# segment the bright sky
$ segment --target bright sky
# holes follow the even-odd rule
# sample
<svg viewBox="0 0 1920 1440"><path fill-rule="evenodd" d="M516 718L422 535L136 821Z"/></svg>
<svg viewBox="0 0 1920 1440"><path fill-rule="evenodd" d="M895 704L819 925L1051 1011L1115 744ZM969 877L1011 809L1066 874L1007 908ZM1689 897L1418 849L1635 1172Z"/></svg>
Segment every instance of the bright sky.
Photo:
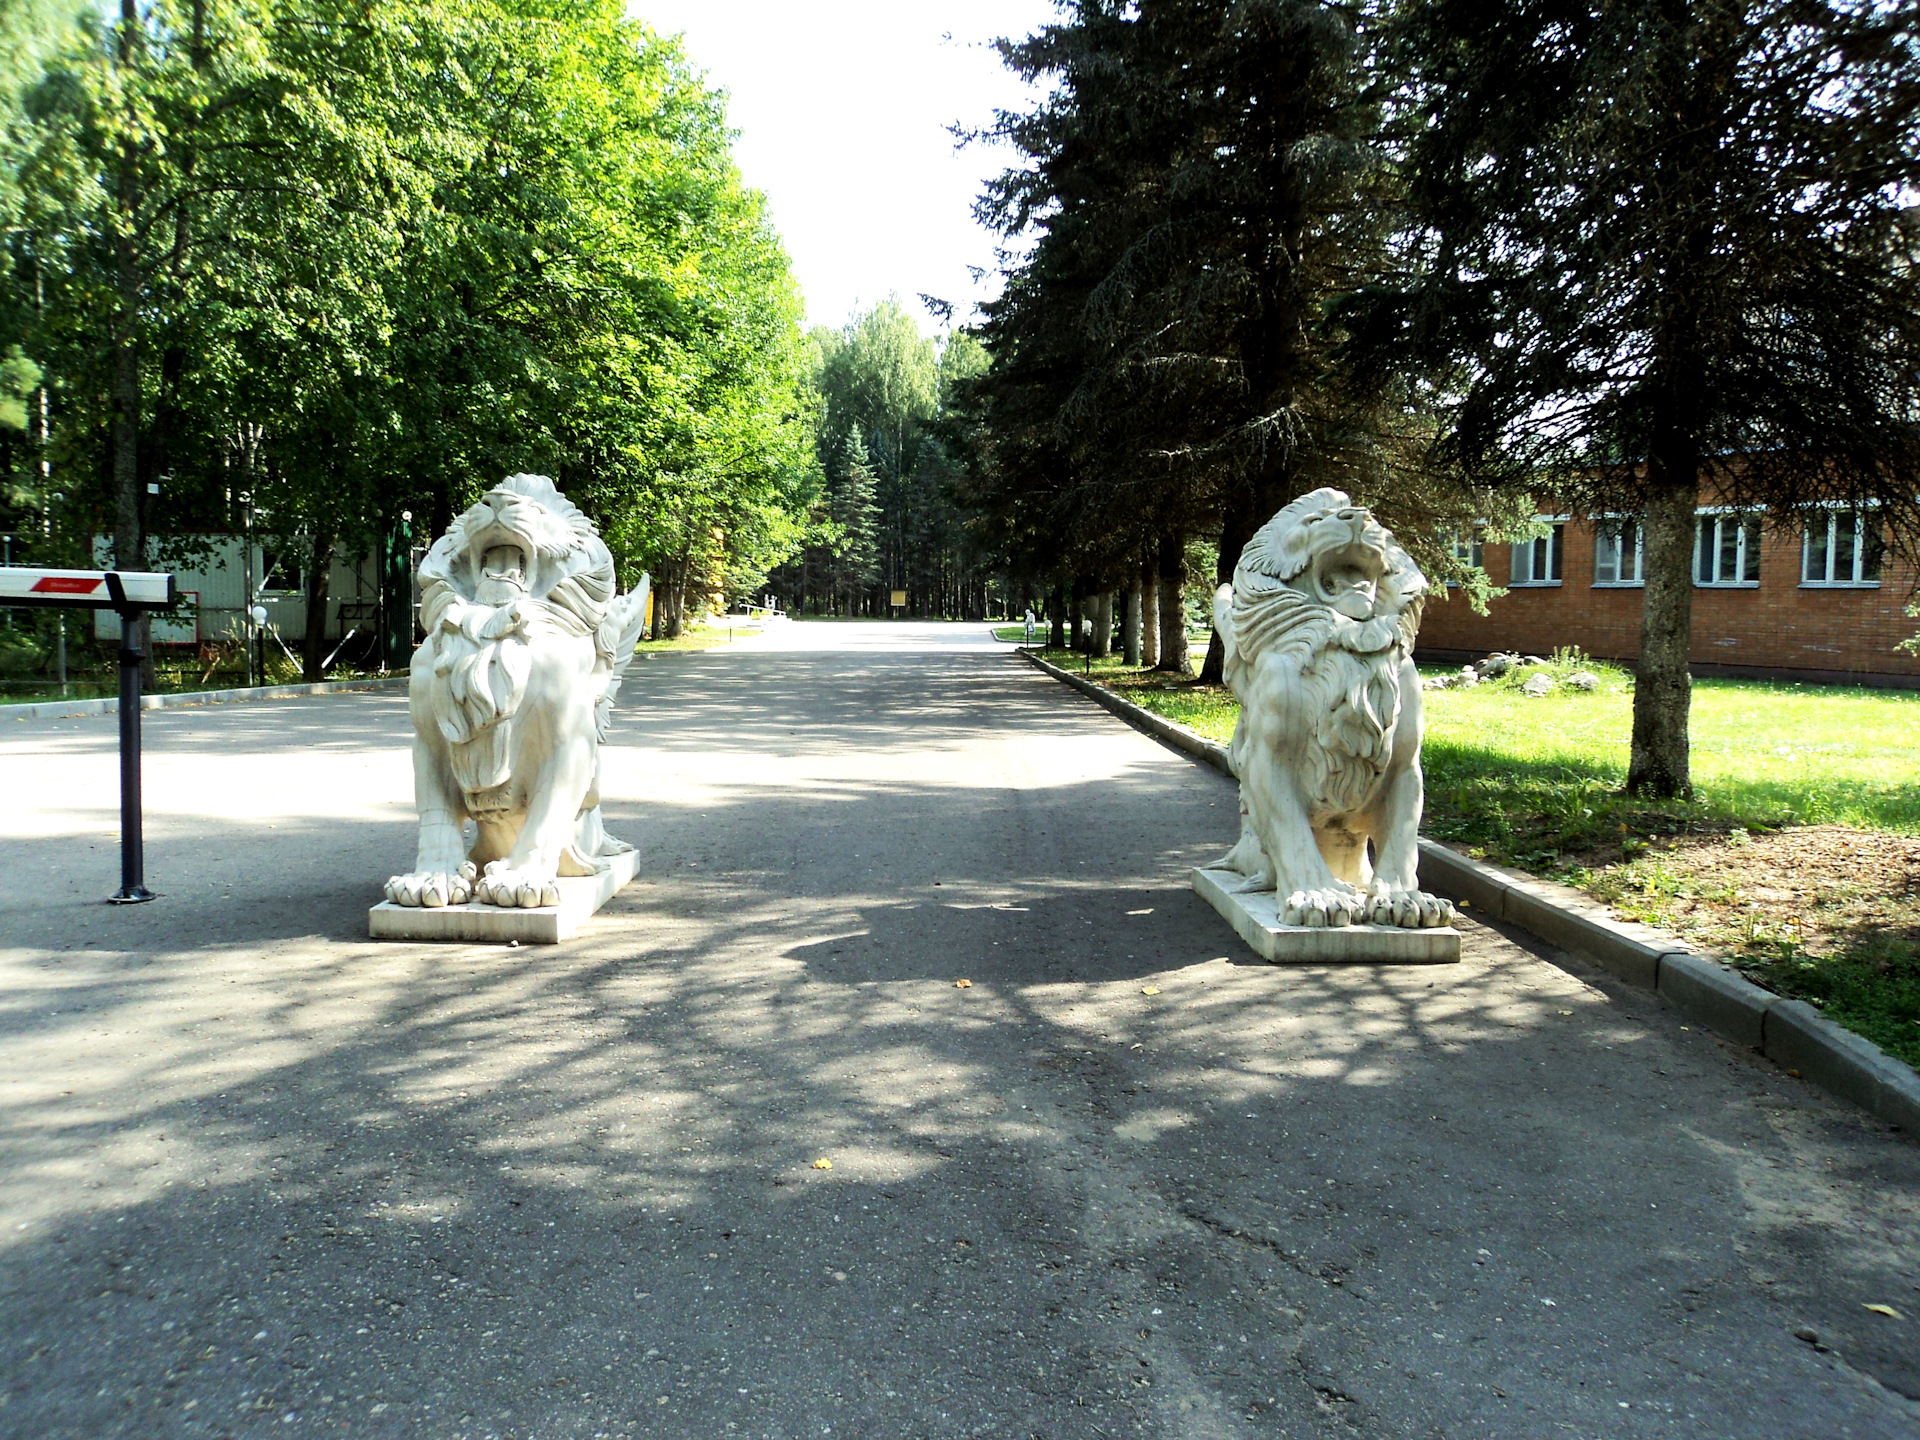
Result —
<svg viewBox="0 0 1920 1440"><path fill-rule="evenodd" d="M976 144L956 153L948 126L983 127L996 108L1023 108L1029 97L986 44L999 35L1023 36L1056 17L1050 0L631 0L630 11L665 34L682 33L691 59L730 95L729 119L739 134L736 153L747 182L765 192L805 296L809 324L839 325L858 309L897 293L929 333L940 327L916 299L921 292L955 302L955 323L969 320L972 305L994 293L994 240L971 219L970 207L984 180L1006 167L1009 152ZM984 283L971 279L969 266L989 271Z"/></svg>

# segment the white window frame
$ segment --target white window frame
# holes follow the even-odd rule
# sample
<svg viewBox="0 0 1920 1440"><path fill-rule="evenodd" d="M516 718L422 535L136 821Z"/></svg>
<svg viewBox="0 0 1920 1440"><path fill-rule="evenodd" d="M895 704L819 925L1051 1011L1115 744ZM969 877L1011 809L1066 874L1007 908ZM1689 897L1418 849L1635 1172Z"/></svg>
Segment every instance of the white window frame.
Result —
<svg viewBox="0 0 1920 1440"><path fill-rule="evenodd" d="M1885 561L1884 531L1878 520L1879 504L1875 501L1829 502L1808 508L1803 515L1802 550L1800 588L1835 589L1877 589L1882 584L1878 569ZM1833 576L1835 544L1842 522L1849 516L1853 523L1851 574L1845 578ZM1808 572L1813 553L1813 535L1817 525L1825 528L1823 572L1829 578L1811 579ZM1876 573L1871 578L1864 578L1869 548L1867 544L1869 516L1873 517L1873 559Z"/></svg>
<svg viewBox="0 0 1920 1440"><path fill-rule="evenodd" d="M1759 587L1760 516L1754 512L1729 506L1699 507L1696 511L1696 532L1692 566L1692 578L1695 588L1754 589ZM1718 576L1718 559L1723 547L1721 530L1729 521L1739 529L1735 545L1735 578L1723 579ZM1703 579L1701 575L1703 557L1710 553L1715 557L1715 579Z"/></svg>
<svg viewBox="0 0 1920 1440"><path fill-rule="evenodd" d="M1548 588L1564 584L1564 530L1570 514L1534 516L1534 523L1548 525L1548 534L1530 539L1513 541L1510 548L1510 571L1509 588ZM1536 562L1541 556L1543 545L1548 578L1535 578ZM1521 559L1526 558L1526 578L1521 578Z"/></svg>
<svg viewBox="0 0 1920 1440"><path fill-rule="evenodd" d="M1644 588L1644 558L1645 542L1644 523L1639 515L1622 512L1591 517L1594 530L1595 551L1592 588ZM1614 579L1601 578L1601 556L1612 532ZM1631 556L1624 554L1618 538L1619 531L1630 524L1632 528L1634 541ZM1628 567L1622 563L1630 559L1631 576L1621 574Z"/></svg>
<svg viewBox="0 0 1920 1440"><path fill-rule="evenodd" d="M1463 564L1484 570L1485 521L1477 520L1469 526L1457 528L1451 536L1450 549L1453 558ZM1459 581L1449 580L1448 585L1457 585Z"/></svg>
<svg viewBox="0 0 1920 1440"><path fill-rule="evenodd" d="M305 565L296 558L297 552L291 548L285 551L277 550L264 545L256 545L258 572L254 591L256 595L267 596L279 595L292 596L305 594ZM293 572L294 585L290 588L267 585L277 568L283 571L290 568Z"/></svg>

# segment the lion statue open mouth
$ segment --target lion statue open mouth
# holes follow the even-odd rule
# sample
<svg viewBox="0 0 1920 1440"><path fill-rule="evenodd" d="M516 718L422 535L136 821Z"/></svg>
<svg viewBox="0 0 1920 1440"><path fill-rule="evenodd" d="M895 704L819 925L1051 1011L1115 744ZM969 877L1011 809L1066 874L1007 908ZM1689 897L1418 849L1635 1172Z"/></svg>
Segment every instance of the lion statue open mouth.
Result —
<svg viewBox="0 0 1920 1440"><path fill-rule="evenodd" d="M1219 587L1213 612L1226 652L1225 679L1242 706L1229 754L1241 786L1242 837L1219 866L1241 874L1243 890L1275 889L1282 923L1315 926L1373 923L1412 928L1442 926L1453 917L1449 902L1417 889L1418 829L1425 798L1419 756L1423 721L1419 679L1410 655L1428 582L1390 533L1340 491L1322 488L1291 502L1258 532L1242 553L1231 584Z"/></svg>
<svg viewBox="0 0 1920 1440"><path fill-rule="evenodd" d="M436 907L470 901L528 908L559 903L558 877L594 875L629 847L604 833L599 806L599 745L645 618L649 588L645 576L633 592L616 597L613 559L591 521L543 476L520 474L494 487L433 545L420 566L422 641L411 661L409 695L416 735L413 752L420 831L415 870L387 881L386 897L399 905ZM468 819L477 832L470 850L463 834Z"/></svg>

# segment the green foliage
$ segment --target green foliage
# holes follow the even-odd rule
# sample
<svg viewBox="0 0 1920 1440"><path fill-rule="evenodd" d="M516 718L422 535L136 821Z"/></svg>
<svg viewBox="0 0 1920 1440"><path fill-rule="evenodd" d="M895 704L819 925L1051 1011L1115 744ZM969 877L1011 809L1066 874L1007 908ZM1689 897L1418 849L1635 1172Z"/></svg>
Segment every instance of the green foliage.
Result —
<svg viewBox="0 0 1920 1440"><path fill-rule="evenodd" d="M27 429L27 398L40 383L41 375L39 368L26 358L17 345L0 354L0 428Z"/></svg>
<svg viewBox="0 0 1920 1440"><path fill-rule="evenodd" d="M990 532L1014 564L1082 577L1100 589L1133 577L1142 558L1172 564L1184 536L1219 537L1203 586L1230 573L1246 539L1285 502L1321 484L1338 485L1376 508L1439 579L1462 578L1442 540L1455 525L1512 518L1453 470L1429 464L1430 427L1401 377L1362 376L1341 366L1345 301L1384 265L1387 170L1371 144L1375 108L1363 89L1365 40L1348 8L1284 0L1230 5L1168 0L1078 0L1059 23L1002 50L1011 69L1052 89L1029 113L1002 116L995 130L1027 159L988 189L979 213L1020 244L981 332L995 364L970 395L984 430L973 492Z"/></svg>
<svg viewBox="0 0 1920 1440"><path fill-rule="evenodd" d="M0 283L0 335L44 371L51 426L4 451L16 478L47 465L45 552L76 559L96 531L237 530L250 500L258 527L286 543L370 545L410 509L418 537L508 471L545 470L600 521L629 584L646 568L665 578L663 611L717 592L748 592L800 542L807 495L800 298L762 200L737 174L722 102L679 51L609 0L559 6L524 0L160 0L120 20L77 26L12 112L10 167L20 205Z"/></svg>
<svg viewBox="0 0 1920 1440"><path fill-rule="evenodd" d="M1788 507L1834 494L1881 497L1910 521L1915 512L1920 291L1905 208L1920 171L1920 97L1911 81L1918 52L1908 17L1881 6L1711 1L1524 8L1494 27L1465 0L1420 0L1393 12L1384 56L1401 88L1391 103L1394 138L1404 145L1411 273L1376 293L1366 338L1382 367L1426 363L1448 406L1446 448L1477 470L1522 484L1554 470L1563 492L1598 508L1630 508L1658 485L1713 477L1734 505Z"/></svg>

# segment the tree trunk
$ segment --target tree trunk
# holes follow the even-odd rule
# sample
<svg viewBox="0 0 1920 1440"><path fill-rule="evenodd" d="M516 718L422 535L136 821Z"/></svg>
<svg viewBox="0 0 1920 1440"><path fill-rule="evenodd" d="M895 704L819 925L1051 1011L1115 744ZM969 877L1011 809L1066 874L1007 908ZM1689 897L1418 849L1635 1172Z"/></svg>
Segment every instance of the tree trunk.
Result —
<svg viewBox="0 0 1920 1440"><path fill-rule="evenodd" d="M1140 664L1146 669L1158 668L1160 649L1159 590L1157 565L1150 559L1141 566L1141 597L1142 603Z"/></svg>
<svg viewBox="0 0 1920 1440"><path fill-rule="evenodd" d="M1159 587L1160 654L1157 669L1186 676L1190 673L1184 595L1186 572L1183 535L1171 531L1160 539Z"/></svg>
<svg viewBox="0 0 1920 1440"><path fill-rule="evenodd" d="M683 590L688 561L674 559L663 566L662 582L655 593L654 637L655 641L676 639L681 634Z"/></svg>
<svg viewBox="0 0 1920 1440"><path fill-rule="evenodd" d="M1105 658L1110 656L1112 648L1113 592L1104 591L1092 597L1090 621L1089 652L1093 658Z"/></svg>
<svg viewBox="0 0 1920 1440"><path fill-rule="evenodd" d="M1214 587L1231 583L1241 554L1261 522L1254 499L1250 496L1228 505L1223 516ZM1199 677L1201 684L1224 684L1224 643L1217 631L1211 631L1208 648Z"/></svg>
<svg viewBox="0 0 1920 1440"><path fill-rule="evenodd" d="M1129 668L1138 668L1142 661L1142 595L1141 586L1137 580L1125 592L1123 628L1123 660Z"/></svg>
<svg viewBox="0 0 1920 1440"><path fill-rule="evenodd" d="M1070 637L1070 648L1077 651L1085 649L1085 598L1080 585L1077 583L1072 587L1069 617Z"/></svg>
<svg viewBox="0 0 1920 1440"><path fill-rule="evenodd" d="M306 580L306 619L302 653L304 682L316 683L324 679L323 662L325 658L327 609L329 600L332 539L324 530L316 529L313 538Z"/></svg>
<svg viewBox="0 0 1920 1440"><path fill-rule="evenodd" d="M1680 456L1675 463L1653 465L1655 478L1670 477L1650 493L1645 512L1645 582L1639 659L1636 668L1630 767L1625 789L1628 793L1667 799L1691 794L1689 747L1691 615L1698 479L1697 462Z"/></svg>
<svg viewBox="0 0 1920 1440"><path fill-rule="evenodd" d="M1064 589L1060 586L1056 585L1051 592L1048 600L1049 628L1048 649L1061 649L1065 647L1065 631L1064 626L1065 604Z"/></svg>

